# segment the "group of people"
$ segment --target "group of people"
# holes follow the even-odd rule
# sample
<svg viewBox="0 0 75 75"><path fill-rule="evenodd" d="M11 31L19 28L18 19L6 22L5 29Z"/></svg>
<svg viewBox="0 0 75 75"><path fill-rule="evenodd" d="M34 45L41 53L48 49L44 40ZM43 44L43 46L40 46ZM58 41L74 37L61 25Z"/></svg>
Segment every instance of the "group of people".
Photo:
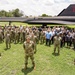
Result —
<svg viewBox="0 0 75 75"><path fill-rule="evenodd" d="M27 69L28 60L29 56L32 61L33 66L35 69L34 54L36 53L37 49L37 44L45 44L47 46L52 46L50 45L54 44L54 53L56 52L56 48L58 48L58 54L60 54L60 47L63 48L61 47L67 46L68 48L73 47L74 51L75 49L75 29L68 29L67 27L61 26L63 27L55 26L53 28L49 27L43 27L45 28L40 27L38 28L34 26L30 27L26 26L25 27L21 25L19 26L21 27L14 26L16 25L12 26L7 26L5 25L4 27L0 27L0 42L5 42L6 46L6 49L11 48L11 43L17 44L18 43L23 43L23 47L25 51L25 69Z"/></svg>

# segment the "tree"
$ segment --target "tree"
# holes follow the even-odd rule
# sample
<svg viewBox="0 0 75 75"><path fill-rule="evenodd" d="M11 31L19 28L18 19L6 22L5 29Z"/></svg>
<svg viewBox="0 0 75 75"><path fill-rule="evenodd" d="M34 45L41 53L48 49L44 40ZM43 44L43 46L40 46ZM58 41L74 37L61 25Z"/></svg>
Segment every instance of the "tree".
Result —
<svg viewBox="0 0 75 75"><path fill-rule="evenodd" d="M8 17L14 17L12 11L9 10L7 18Z"/></svg>
<svg viewBox="0 0 75 75"><path fill-rule="evenodd" d="M43 14L42 13L42 17L53 17L51 15Z"/></svg>
<svg viewBox="0 0 75 75"><path fill-rule="evenodd" d="M42 14L42 17L48 17L48 15L46 14Z"/></svg>
<svg viewBox="0 0 75 75"><path fill-rule="evenodd" d="M19 17L23 16L23 12L21 11L17 8L17 9L11 11L9 10L8 12L4 10L1 10L0 13L0 17Z"/></svg>
<svg viewBox="0 0 75 75"><path fill-rule="evenodd" d="M14 17L19 17L23 16L23 14L18 8L12 11Z"/></svg>
<svg viewBox="0 0 75 75"><path fill-rule="evenodd" d="M6 11L5 10L1 10L0 13L0 17L5 17L6 15Z"/></svg>

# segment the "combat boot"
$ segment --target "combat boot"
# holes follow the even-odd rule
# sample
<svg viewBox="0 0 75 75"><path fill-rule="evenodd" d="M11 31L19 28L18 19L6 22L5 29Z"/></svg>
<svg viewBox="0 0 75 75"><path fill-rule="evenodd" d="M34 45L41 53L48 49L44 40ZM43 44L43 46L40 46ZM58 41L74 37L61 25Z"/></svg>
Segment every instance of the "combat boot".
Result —
<svg viewBox="0 0 75 75"><path fill-rule="evenodd" d="M1 57L1 52L0 54L0 59Z"/></svg>
<svg viewBox="0 0 75 75"><path fill-rule="evenodd" d="M75 64L75 58L74 60L74 66Z"/></svg>
<svg viewBox="0 0 75 75"><path fill-rule="evenodd" d="M27 69L27 65L26 64L24 70L26 70Z"/></svg>
<svg viewBox="0 0 75 75"><path fill-rule="evenodd" d="M32 68L35 70L36 69L35 64L34 62Z"/></svg>

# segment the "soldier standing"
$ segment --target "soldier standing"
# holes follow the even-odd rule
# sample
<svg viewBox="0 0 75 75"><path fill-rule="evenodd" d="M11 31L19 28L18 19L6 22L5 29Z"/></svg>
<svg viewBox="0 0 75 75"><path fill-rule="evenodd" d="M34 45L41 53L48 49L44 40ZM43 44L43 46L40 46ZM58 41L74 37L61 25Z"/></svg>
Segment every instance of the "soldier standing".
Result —
<svg viewBox="0 0 75 75"><path fill-rule="evenodd" d="M37 40L37 38L34 34L34 32L31 37L31 41L35 42L34 43L34 48L36 52L36 50L37 42L36 44Z"/></svg>
<svg viewBox="0 0 75 75"><path fill-rule="evenodd" d="M58 48L58 55L60 52L60 46L61 38L58 33L54 38L54 54L56 52L56 48Z"/></svg>
<svg viewBox="0 0 75 75"><path fill-rule="evenodd" d="M36 29L34 34L37 38L37 41L36 41L38 45L39 41L39 33L38 29Z"/></svg>
<svg viewBox="0 0 75 75"><path fill-rule="evenodd" d="M10 39L11 41L10 36L10 34L8 30L7 31L5 34L5 37L6 49L11 48Z"/></svg>
<svg viewBox="0 0 75 75"><path fill-rule="evenodd" d="M26 41L24 42L23 47L25 51L25 71L27 68L28 60L29 56L32 62L33 67L35 70L35 68L34 55L34 54L36 51L34 49L34 45L33 41L30 41L30 37L27 37Z"/></svg>
<svg viewBox="0 0 75 75"><path fill-rule="evenodd" d="M40 40L41 44L44 44L45 36L45 34L42 29L40 36Z"/></svg>
<svg viewBox="0 0 75 75"><path fill-rule="evenodd" d="M20 43L24 42L23 41L23 29L21 29L20 32Z"/></svg>
<svg viewBox="0 0 75 75"><path fill-rule="evenodd" d="M19 42L19 34L18 29L15 29L15 44Z"/></svg>
<svg viewBox="0 0 75 75"><path fill-rule="evenodd" d="M11 42L14 42L15 38L14 36L15 34L15 29L16 28L12 27L11 32Z"/></svg>
<svg viewBox="0 0 75 75"><path fill-rule="evenodd" d="M3 40L2 29L0 29L0 42L4 41Z"/></svg>

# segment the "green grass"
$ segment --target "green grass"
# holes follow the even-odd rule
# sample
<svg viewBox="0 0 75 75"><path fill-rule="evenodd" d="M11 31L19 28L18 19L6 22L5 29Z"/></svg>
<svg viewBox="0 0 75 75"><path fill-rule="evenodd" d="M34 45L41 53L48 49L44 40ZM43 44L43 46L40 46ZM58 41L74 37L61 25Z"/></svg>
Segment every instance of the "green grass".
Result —
<svg viewBox="0 0 75 75"><path fill-rule="evenodd" d="M19 25L28 26L43 26L40 24L30 24L19 22L12 22L11 25L21 26ZM1 27L2 26L4 26L6 25L4 24L9 25L9 22L0 22ZM64 26L66 26L70 28L75 28L75 25L63 25ZM62 25L49 25L48 23L48 26L62 26Z"/></svg>
<svg viewBox="0 0 75 75"><path fill-rule="evenodd" d="M50 46L52 47L46 47L48 46L38 44L37 47L37 53L33 56L35 57L36 69L34 70L33 71L31 67L32 67L31 61L29 58L29 62L28 67L30 68L25 71L24 70L24 62L25 64L24 60L25 62L24 55L25 57L24 51L22 45L23 44L10 44L12 45L11 49L5 50L5 43L1 43L3 44L0 44L0 51L2 54L1 58L0 59L0 75L74 75L75 73L75 65L72 63L74 63L73 61L75 57L75 53L74 51L70 49L64 48L61 49L60 54L59 56L56 56L52 54L53 52L53 45Z"/></svg>
<svg viewBox="0 0 75 75"><path fill-rule="evenodd" d="M19 25L26 26L34 26L32 25L37 26L42 26L40 25L37 24L37 25L24 23L20 22L12 22L11 25L14 26L12 25L21 26ZM9 22L0 22L1 27L2 26L9 25Z"/></svg>

